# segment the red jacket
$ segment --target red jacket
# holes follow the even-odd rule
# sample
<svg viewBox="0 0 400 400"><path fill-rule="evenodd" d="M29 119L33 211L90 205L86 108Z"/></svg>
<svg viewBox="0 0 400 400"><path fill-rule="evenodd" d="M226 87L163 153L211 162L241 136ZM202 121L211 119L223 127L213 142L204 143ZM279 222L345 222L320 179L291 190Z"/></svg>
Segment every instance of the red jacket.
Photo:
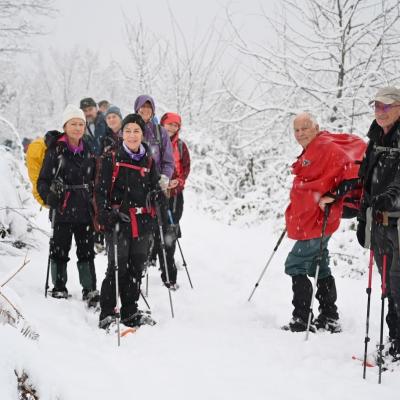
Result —
<svg viewBox="0 0 400 400"><path fill-rule="evenodd" d="M333 134L322 130L301 154L292 166L292 172L295 176L290 194L290 203L285 214L288 237L297 240L307 240L321 237L323 218L323 212L318 205L320 199L326 192L333 192L343 180L357 178L359 166L354 161L359 158L360 148L365 151L365 143L355 135L345 134ZM325 232L326 237L336 231L339 226L343 207L343 199L337 199L331 208Z"/></svg>
<svg viewBox="0 0 400 400"><path fill-rule="evenodd" d="M184 190L186 180L190 172L190 158L189 151L186 145L183 141L179 139L179 136L181 124L181 118L177 113L168 112L162 116L161 121L161 125L169 123L175 123L179 126L179 130L175 135L171 137L171 142L173 150L173 155L175 163L175 168L171 180L178 179L178 186L170 191L170 195L171 197L175 196L180 193ZM179 142L181 142L182 155L179 149Z"/></svg>
<svg viewBox="0 0 400 400"><path fill-rule="evenodd" d="M171 179L177 179L179 183L177 187L171 190L170 195L171 197L175 196L180 193L184 190L186 180L190 172L190 157L188 148L185 142L181 141L182 145L182 157L179 150L179 131L171 139L173 150L173 154L175 162L175 169L173 175Z"/></svg>

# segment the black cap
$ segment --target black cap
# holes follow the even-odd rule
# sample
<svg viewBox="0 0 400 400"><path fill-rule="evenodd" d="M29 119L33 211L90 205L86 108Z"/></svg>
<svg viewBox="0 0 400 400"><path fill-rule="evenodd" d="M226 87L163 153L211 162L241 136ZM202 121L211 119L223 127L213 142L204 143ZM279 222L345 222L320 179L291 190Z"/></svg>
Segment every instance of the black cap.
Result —
<svg viewBox="0 0 400 400"><path fill-rule="evenodd" d="M97 107L97 105L93 98L92 98L88 97L90 98L85 98L80 101L80 109L84 109L90 107Z"/></svg>
<svg viewBox="0 0 400 400"><path fill-rule="evenodd" d="M123 120L121 129L123 130L125 125L126 125L129 123L135 123L139 125L144 135L145 129L145 123L141 116L138 114L128 114Z"/></svg>

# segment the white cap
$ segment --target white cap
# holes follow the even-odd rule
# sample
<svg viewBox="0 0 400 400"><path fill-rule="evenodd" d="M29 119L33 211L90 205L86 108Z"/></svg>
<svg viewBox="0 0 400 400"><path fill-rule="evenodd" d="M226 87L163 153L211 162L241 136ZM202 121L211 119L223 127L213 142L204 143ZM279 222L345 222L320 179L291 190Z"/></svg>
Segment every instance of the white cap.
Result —
<svg viewBox="0 0 400 400"><path fill-rule="evenodd" d="M76 106L72 104L68 104L63 113L62 120L62 127L64 127L66 123L70 120L74 118L78 118L83 120L86 124L86 118L84 113L81 109Z"/></svg>
<svg viewBox="0 0 400 400"><path fill-rule="evenodd" d="M384 87L378 90L374 99L369 103L373 103L375 100L384 104L391 104L395 102L400 102L400 89L397 88L392 86L387 86L389 87Z"/></svg>

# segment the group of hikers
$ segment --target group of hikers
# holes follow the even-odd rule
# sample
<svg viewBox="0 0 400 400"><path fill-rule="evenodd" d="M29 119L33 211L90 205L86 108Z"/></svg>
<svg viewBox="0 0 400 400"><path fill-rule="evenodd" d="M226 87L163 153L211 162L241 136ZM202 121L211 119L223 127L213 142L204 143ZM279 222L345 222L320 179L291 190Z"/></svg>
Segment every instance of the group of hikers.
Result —
<svg viewBox="0 0 400 400"><path fill-rule="evenodd" d="M371 102L375 116L368 133L368 145L355 135L332 133L320 130L315 117L308 113L297 114L293 122L295 139L304 149L292 167L294 178L290 194L290 203L285 213L287 236L296 241L285 262L285 273L292 277L293 303L294 308L292 319L283 329L295 332L322 330L340 332L339 312L336 305L337 295L335 281L329 266L328 242L332 234L338 229L344 210L348 210L346 202L354 193L360 202L358 206L353 204L353 216L358 215L357 238L360 245L370 250L369 280L367 293L371 294L371 277L373 262L377 264L381 277L382 285L381 289L382 303L387 297L388 305L386 320L389 331L389 340L385 345L382 338L383 322L383 306L380 344L378 355L382 358L387 354L392 361L400 360L400 177L400 89L392 86L380 88ZM314 296L319 302L319 314L314 318L311 308ZM368 342L369 306L368 300L366 347ZM314 277L315 287L307 276Z"/></svg>
<svg viewBox="0 0 400 400"><path fill-rule="evenodd" d="M142 314L137 306L145 264L154 264L158 255L163 284L170 290L177 290L177 269L174 261L175 243L180 234L179 225L183 210L183 192L190 169L190 158L187 146L179 137L182 121L178 114L168 112L161 117L160 124L155 120L155 102L149 95L141 95L135 100L133 113L123 117L119 108L114 105L102 104L102 112L92 98L81 99L80 106L68 105L62 116L63 132L49 131L45 138L47 150L37 181L37 193L49 209L54 230L50 246L50 268L53 285L52 296L58 298L67 297L67 263L73 235L76 241L79 277L84 300L94 306L100 301L100 328L108 328L115 316L117 282L121 301L121 321L128 326L140 326ZM303 111L293 119L294 137L304 149L292 167L294 179L290 194L290 202L285 214L287 236L296 241L285 262L285 273L291 276L294 308L291 321L282 328L294 332L325 330L334 333L342 331L336 304L337 296L336 284L329 265L328 243L345 213L358 219L357 238L361 246L371 251L370 274L375 260L382 278L382 299L388 299L387 325L389 329L388 354L397 362L400 358L400 89L390 86L381 88L371 102L376 116L368 132L369 145L356 135L321 131L315 117ZM97 251L101 251L104 238L108 257L108 266L99 296L94 259L96 242ZM314 318L312 307L314 295L319 302L319 314ZM119 269L118 282L115 277L116 263ZM163 229L156 230L156 218ZM314 277L314 287L309 277Z"/></svg>
<svg viewBox="0 0 400 400"><path fill-rule="evenodd" d="M142 95L137 98L134 104L134 112L123 117L120 108L102 101L102 111L92 97L81 99L79 107L72 104L67 105L62 115L62 132L50 131L45 135L46 153L37 175L36 198L50 209L50 219L52 223L52 237L50 244L49 266L53 288L49 293L56 298L67 298L67 266L73 236L76 244L77 264L83 299L92 307L100 305L99 327L106 329L115 321L118 291L121 303L120 316L124 325L132 327L140 326L143 322L143 314L138 308L141 281L147 265L154 264L158 255L162 282L170 290L177 290L177 269L174 258L176 240L180 235L179 223L182 216L184 203L183 192L190 170L190 158L187 146L179 137L182 123L180 115L170 112L164 113L158 125L154 100L150 96ZM97 286L95 262L95 253L104 250L104 241L108 259L108 267L99 293ZM28 170L30 160L29 153L34 151L33 142L27 152ZM118 279L114 272L118 266ZM157 233L157 226L163 226Z"/></svg>

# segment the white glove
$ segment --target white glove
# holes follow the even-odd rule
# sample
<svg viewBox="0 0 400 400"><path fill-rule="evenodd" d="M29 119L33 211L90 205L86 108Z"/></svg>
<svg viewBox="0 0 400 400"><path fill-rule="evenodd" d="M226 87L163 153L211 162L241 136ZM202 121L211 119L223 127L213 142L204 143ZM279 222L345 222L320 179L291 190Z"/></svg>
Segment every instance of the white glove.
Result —
<svg viewBox="0 0 400 400"><path fill-rule="evenodd" d="M160 177L159 182L160 188L164 191L166 191L168 189L169 183L169 178L165 175L161 174Z"/></svg>

